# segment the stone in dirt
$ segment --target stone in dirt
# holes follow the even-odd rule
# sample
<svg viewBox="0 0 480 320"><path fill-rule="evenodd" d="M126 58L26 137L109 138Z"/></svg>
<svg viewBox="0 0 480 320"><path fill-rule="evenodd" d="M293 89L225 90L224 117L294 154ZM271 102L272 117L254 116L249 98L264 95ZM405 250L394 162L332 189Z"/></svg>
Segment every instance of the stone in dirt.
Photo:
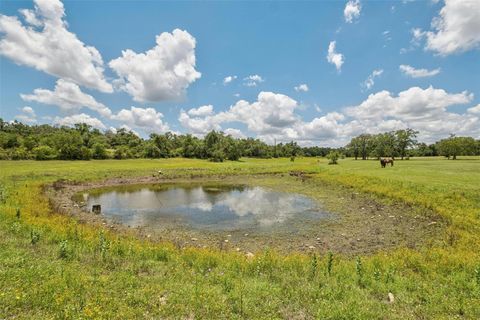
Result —
<svg viewBox="0 0 480 320"><path fill-rule="evenodd" d="M254 257L254 254L250 252L248 252L245 254L246 258L251 259Z"/></svg>
<svg viewBox="0 0 480 320"><path fill-rule="evenodd" d="M394 296L390 291L388 294L388 301L389 303L393 303L395 299L394 300Z"/></svg>

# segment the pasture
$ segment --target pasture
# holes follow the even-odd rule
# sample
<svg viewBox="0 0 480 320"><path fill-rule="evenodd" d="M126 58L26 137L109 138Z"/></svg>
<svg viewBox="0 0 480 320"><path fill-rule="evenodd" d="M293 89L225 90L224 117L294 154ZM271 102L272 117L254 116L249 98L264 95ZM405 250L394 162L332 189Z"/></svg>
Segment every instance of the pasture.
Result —
<svg viewBox="0 0 480 320"><path fill-rule="evenodd" d="M454 161L437 158L415 158L396 162L394 167L381 168L378 161L341 159L338 165L327 165L328 160L315 158L279 159L245 159L216 163L203 160L175 159L152 160L48 161L0 161L0 319L25 318L125 319L129 318L222 319L282 318L291 319L423 319L480 319L480 157L461 157ZM324 199L331 193L333 199L326 205L341 213L357 203L342 195L351 194L400 210L404 221L420 215L426 216L426 228L441 225L431 240L411 235L415 243L402 243L373 250L342 250L342 246L323 247L318 250L283 250L263 244L251 255L236 251L234 246L196 246L151 238L133 230L112 228L100 220L84 221L68 207L59 210L45 192L45 187L60 180L78 184L118 179L134 181L140 177L151 177L160 169L164 175L157 181L222 180L242 180L257 179L266 187L289 190ZM353 233L358 228L352 223L343 233ZM351 210L348 217L355 217L358 210ZM360 231L368 234L369 227Z"/></svg>

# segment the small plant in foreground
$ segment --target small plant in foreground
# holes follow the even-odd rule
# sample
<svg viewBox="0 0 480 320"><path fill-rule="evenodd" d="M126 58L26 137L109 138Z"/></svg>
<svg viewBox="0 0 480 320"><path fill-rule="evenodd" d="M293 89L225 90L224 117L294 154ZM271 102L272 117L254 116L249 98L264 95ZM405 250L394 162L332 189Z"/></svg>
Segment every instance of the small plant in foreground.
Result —
<svg viewBox="0 0 480 320"><path fill-rule="evenodd" d="M476 283L480 286L480 266L478 266L474 271Z"/></svg>
<svg viewBox="0 0 480 320"><path fill-rule="evenodd" d="M110 247L110 243L105 237L104 233L102 232L101 231L99 238L99 249L103 260L105 260L106 257L109 249Z"/></svg>
<svg viewBox="0 0 480 320"><path fill-rule="evenodd" d="M30 236L31 240L31 244L34 245L39 242L40 238L40 233L38 231L32 230L31 230Z"/></svg>
<svg viewBox="0 0 480 320"><path fill-rule="evenodd" d="M317 257L315 253L314 253L311 259L310 272L310 279L311 279L315 278L317 270L318 264Z"/></svg>
<svg viewBox="0 0 480 320"><path fill-rule="evenodd" d="M58 258L65 259L69 258L69 247L68 242L67 240L63 240L60 243L59 256L60 257Z"/></svg>
<svg viewBox="0 0 480 320"><path fill-rule="evenodd" d="M331 275L333 264L333 254L332 252L328 252L327 259L327 272L329 276Z"/></svg>
<svg viewBox="0 0 480 320"><path fill-rule="evenodd" d="M360 257L357 257L356 262L356 272L358 280L358 283L361 284L363 276L363 268L362 263Z"/></svg>

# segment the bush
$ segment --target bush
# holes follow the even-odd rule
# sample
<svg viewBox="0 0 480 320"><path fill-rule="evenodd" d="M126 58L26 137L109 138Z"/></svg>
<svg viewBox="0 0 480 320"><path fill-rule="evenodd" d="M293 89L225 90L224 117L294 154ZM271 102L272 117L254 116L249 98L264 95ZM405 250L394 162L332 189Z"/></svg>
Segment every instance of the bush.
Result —
<svg viewBox="0 0 480 320"><path fill-rule="evenodd" d="M1 146L0 149L0 160L9 160L10 158L6 150L4 150Z"/></svg>
<svg viewBox="0 0 480 320"><path fill-rule="evenodd" d="M108 155L106 149L104 145L100 143L95 143L92 147L93 158L96 159L104 159L108 158Z"/></svg>
<svg viewBox="0 0 480 320"><path fill-rule="evenodd" d="M22 147L18 147L18 148L13 149L10 154L10 158L13 160L25 160L30 159L30 155L26 148Z"/></svg>
<svg viewBox="0 0 480 320"><path fill-rule="evenodd" d="M150 143L145 146L145 150L144 154L146 158L160 158L161 156L161 150L155 145Z"/></svg>
<svg viewBox="0 0 480 320"><path fill-rule="evenodd" d="M210 160L213 162L223 162L225 158L225 154L222 150L218 149L214 151L213 150L212 155Z"/></svg>
<svg viewBox="0 0 480 320"><path fill-rule="evenodd" d="M40 146L33 148L33 150L34 156L36 160L51 160L56 158L56 153L54 149L48 146L42 145L44 146Z"/></svg>
<svg viewBox="0 0 480 320"><path fill-rule="evenodd" d="M338 164L338 159L342 156L336 151L332 151L325 157L330 160L328 164L332 165L334 164Z"/></svg>
<svg viewBox="0 0 480 320"><path fill-rule="evenodd" d="M92 149L91 151L88 147L82 146L80 149L80 156L81 160L90 160L92 157Z"/></svg>

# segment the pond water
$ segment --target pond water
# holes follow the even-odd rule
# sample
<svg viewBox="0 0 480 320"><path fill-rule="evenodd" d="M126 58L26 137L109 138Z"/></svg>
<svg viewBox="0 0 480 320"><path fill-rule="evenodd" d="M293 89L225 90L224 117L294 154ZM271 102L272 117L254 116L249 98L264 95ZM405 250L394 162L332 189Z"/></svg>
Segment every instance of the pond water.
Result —
<svg viewBox="0 0 480 320"><path fill-rule="evenodd" d="M93 205L101 204L102 215L114 221L134 227L139 226L153 228L168 228L180 225L184 227L217 231L222 230L265 229L303 224L309 221L322 219L328 216L314 200L302 195L275 191L257 186L221 185L164 185L162 186L148 186L129 188L119 188L93 192L84 196L87 204L87 208L91 209Z"/></svg>

